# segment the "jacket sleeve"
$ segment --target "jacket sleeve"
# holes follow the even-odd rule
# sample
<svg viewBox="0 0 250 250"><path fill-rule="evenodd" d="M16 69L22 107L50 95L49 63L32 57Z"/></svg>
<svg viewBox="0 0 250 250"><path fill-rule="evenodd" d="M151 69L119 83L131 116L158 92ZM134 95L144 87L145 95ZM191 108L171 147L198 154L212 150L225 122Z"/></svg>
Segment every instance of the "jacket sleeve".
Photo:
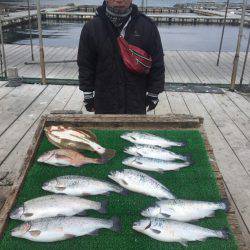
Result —
<svg viewBox="0 0 250 250"><path fill-rule="evenodd" d="M152 63L152 67L150 72L147 78L147 92L158 94L164 91L165 78L165 74L164 55L161 40L159 32L155 24L153 22L153 27L151 39L151 43L152 45L150 51L151 49Z"/></svg>
<svg viewBox="0 0 250 250"><path fill-rule="evenodd" d="M89 92L94 91L95 73L97 59L97 55L94 40L91 35L91 33L89 23L85 24L82 30L80 38L78 51L77 62L79 69L79 89L85 92Z"/></svg>

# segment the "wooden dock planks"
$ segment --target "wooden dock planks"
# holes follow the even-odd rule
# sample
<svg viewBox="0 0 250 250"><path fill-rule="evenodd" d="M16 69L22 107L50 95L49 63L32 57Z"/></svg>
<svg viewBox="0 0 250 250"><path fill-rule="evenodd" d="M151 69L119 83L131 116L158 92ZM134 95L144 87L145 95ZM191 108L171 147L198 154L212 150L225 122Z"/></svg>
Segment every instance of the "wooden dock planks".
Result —
<svg viewBox="0 0 250 250"><path fill-rule="evenodd" d="M222 52L221 55L220 65L216 67L217 56L217 52L182 51L181 51L164 51L165 56L166 72L165 81L171 83L188 83L211 84L230 84L232 69L233 58L234 56L232 52ZM7 61L8 67L17 67L19 71L19 76L30 78L40 78L40 68L39 64L25 65L24 62L31 61L30 53L30 46L26 45L13 45L7 44L6 49ZM71 62L67 63L46 64L46 74L47 78L56 79L71 79L78 80L78 68L76 62ZM45 47L45 61L51 61L76 60L78 48L50 47ZM250 84L250 63L247 63L243 83L246 84ZM244 54L242 51L240 54L240 62L237 75L237 82L239 81L241 74L243 64ZM39 50L38 46L34 46L35 61L39 61Z"/></svg>

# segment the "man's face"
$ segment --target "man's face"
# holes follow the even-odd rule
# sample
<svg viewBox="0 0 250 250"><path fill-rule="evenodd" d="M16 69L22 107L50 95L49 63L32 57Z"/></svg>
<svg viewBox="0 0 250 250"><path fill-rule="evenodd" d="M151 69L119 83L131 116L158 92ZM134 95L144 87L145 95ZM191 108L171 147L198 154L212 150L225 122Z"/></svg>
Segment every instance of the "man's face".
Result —
<svg viewBox="0 0 250 250"><path fill-rule="evenodd" d="M129 8L130 4L131 6L132 0L106 0L107 4L111 7L113 7L121 9L125 9Z"/></svg>

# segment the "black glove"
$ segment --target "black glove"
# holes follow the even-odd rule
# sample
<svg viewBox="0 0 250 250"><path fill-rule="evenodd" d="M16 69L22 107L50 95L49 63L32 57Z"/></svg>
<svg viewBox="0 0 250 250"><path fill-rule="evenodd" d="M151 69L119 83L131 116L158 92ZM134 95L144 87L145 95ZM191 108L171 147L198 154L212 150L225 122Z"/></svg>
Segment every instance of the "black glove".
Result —
<svg viewBox="0 0 250 250"><path fill-rule="evenodd" d="M158 96L158 94L148 93L146 97L146 107L148 107L147 112L152 110L155 109L159 101Z"/></svg>
<svg viewBox="0 0 250 250"><path fill-rule="evenodd" d="M95 111L94 104L94 92L84 92L84 103L85 107L88 112L93 112Z"/></svg>

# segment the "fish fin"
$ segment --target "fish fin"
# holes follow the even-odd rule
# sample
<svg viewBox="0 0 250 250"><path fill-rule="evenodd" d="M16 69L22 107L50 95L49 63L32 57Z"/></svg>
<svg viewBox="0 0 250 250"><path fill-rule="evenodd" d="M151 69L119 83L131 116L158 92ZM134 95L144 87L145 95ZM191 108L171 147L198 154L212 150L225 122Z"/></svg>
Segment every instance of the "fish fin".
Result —
<svg viewBox="0 0 250 250"><path fill-rule="evenodd" d="M110 196L110 192L109 191L104 193L103 194L103 195L108 196Z"/></svg>
<svg viewBox="0 0 250 250"><path fill-rule="evenodd" d="M229 211L231 206L229 200L227 198L223 198L225 199L222 199L222 203L223 203L225 207L224 211L225 209L225 212L228 212Z"/></svg>
<svg viewBox="0 0 250 250"><path fill-rule="evenodd" d="M92 194L88 193L81 193L81 196L90 196Z"/></svg>
<svg viewBox="0 0 250 250"><path fill-rule="evenodd" d="M101 202L101 207L98 211L103 214L105 214L107 211L108 201L106 200Z"/></svg>
<svg viewBox="0 0 250 250"><path fill-rule="evenodd" d="M128 184L125 180L121 180L124 185L128 186Z"/></svg>
<svg viewBox="0 0 250 250"><path fill-rule="evenodd" d="M84 210L80 212L76 215L81 216L85 216L86 214L86 210Z"/></svg>
<svg viewBox="0 0 250 250"><path fill-rule="evenodd" d="M64 234L64 239L70 239L76 237L76 235L72 234Z"/></svg>
<svg viewBox="0 0 250 250"><path fill-rule="evenodd" d="M101 156L102 158L110 160L116 155L116 151L112 149L105 149L104 155L103 153Z"/></svg>
<svg viewBox="0 0 250 250"><path fill-rule="evenodd" d="M157 234L160 234L162 232L160 230L154 229L151 228L151 231Z"/></svg>
<svg viewBox="0 0 250 250"><path fill-rule="evenodd" d="M178 146L183 147L187 146L189 144L186 142L177 142L178 144Z"/></svg>
<svg viewBox="0 0 250 250"><path fill-rule="evenodd" d="M113 225L111 229L112 231L117 232L121 231L122 227L120 219L117 217L112 217Z"/></svg>
<svg viewBox="0 0 250 250"><path fill-rule="evenodd" d="M122 189L121 193L120 191L119 193L125 196L129 195L130 191L129 193L129 190L125 189Z"/></svg>
<svg viewBox="0 0 250 250"><path fill-rule="evenodd" d="M33 213L24 213L23 215L26 217L32 217L33 215Z"/></svg>
<svg viewBox="0 0 250 250"><path fill-rule="evenodd" d="M141 153L137 152L137 155L141 157L143 157L143 155Z"/></svg>
<svg viewBox="0 0 250 250"><path fill-rule="evenodd" d="M93 236L98 236L99 234L99 230L95 230L87 234Z"/></svg>
<svg viewBox="0 0 250 250"><path fill-rule="evenodd" d="M187 247L188 247L188 242L185 240L180 240L179 242L182 246Z"/></svg>
<svg viewBox="0 0 250 250"><path fill-rule="evenodd" d="M161 216L162 214L165 218L169 218L171 215L164 213L161 212Z"/></svg>
<svg viewBox="0 0 250 250"><path fill-rule="evenodd" d="M164 169L158 168L157 171L158 172L162 174L164 173Z"/></svg>
<svg viewBox="0 0 250 250"><path fill-rule="evenodd" d="M146 226L144 230L145 230L151 227L151 220L147 226Z"/></svg>
<svg viewBox="0 0 250 250"><path fill-rule="evenodd" d="M38 237L41 233L41 231L39 230L32 230L28 232L34 237Z"/></svg>
<svg viewBox="0 0 250 250"><path fill-rule="evenodd" d="M61 187L57 186L56 189L58 191L62 191L66 189L66 187Z"/></svg>

